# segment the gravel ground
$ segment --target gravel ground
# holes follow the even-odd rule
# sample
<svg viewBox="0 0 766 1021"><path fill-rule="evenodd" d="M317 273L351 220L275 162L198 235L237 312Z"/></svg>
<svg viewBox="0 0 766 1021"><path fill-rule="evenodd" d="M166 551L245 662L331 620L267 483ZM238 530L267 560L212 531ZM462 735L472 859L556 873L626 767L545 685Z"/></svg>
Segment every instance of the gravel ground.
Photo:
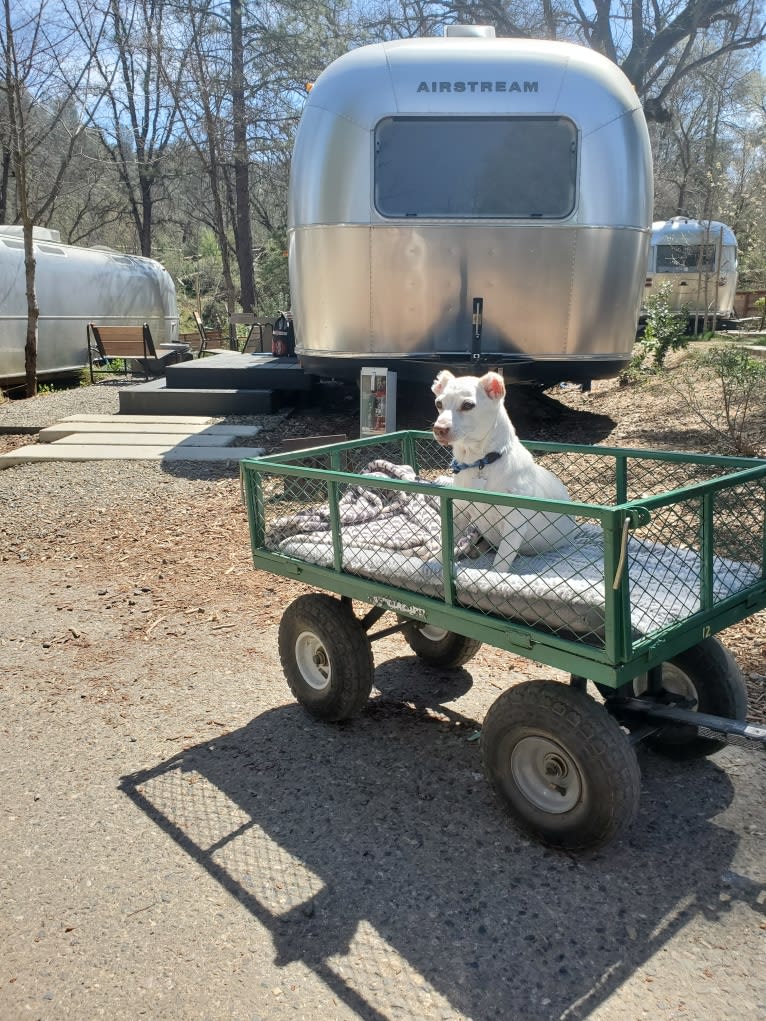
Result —
<svg viewBox="0 0 766 1021"><path fill-rule="evenodd" d="M641 750L642 792L639 818L625 838L597 854L577 858L543 849L509 827L481 774L476 734L489 706L505 687L529 677L558 675L487 646L464 669L449 673L420 666L398 635L375 643L376 685L368 710L340 727L320 725L305 715L287 690L276 653L276 630L284 607L306 587L251 570L249 541L236 470L214 466L105 462L26 465L0 472L0 657L0 760L3 854L0 863L0 1019L222 1019L556 1021L560 1019L766 1019L765 810L762 751L736 741L714 759L678 765ZM100 386L0 406L0 428L42 427L75 412L116 410L116 388ZM320 416L259 418L267 447L287 433L341 432L341 412ZM572 393L569 423L589 419L591 431L630 438L630 427ZM763 617L741 639L751 673L763 672Z"/></svg>
<svg viewBox="0 0 766 1021"><path fill-rule="evenodd" d="M41 394L31 400L10 400L0 401L0 429L4 433L35 431L57 423L74 414L117 414L119 410L119 392L126 385L108 380L92 386L57 390Z"/></svg>

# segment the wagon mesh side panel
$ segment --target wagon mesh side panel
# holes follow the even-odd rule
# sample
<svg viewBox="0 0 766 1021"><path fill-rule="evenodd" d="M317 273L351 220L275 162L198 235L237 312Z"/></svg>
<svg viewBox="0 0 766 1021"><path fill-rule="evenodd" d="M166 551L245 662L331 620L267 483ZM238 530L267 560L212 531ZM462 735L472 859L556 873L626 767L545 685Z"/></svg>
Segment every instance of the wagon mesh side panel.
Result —
<svg viewBox="0 0 766 1021"><path fill-rule="evenodd" d="M743 484L730 486L715 493L713 502L714 514L714 552L716 557L739 562L760 564L763 556L764 530L764 517L766 509L766 483L756 480Z"/></svg>
<svg viewBox="0 0 766 1021"><path fill-rule="evenodd" d="M327 542L331 542L329 507L329 486L325 480L298 476L282 475L259 469L262 484L265 539L264 547L273 552L282 552L289 542L292 556L309 559L317 533L324 534ZM316 454L302 462L303 467L327 469L329 457Z"/></svg>
<svg viewBox="0 0 766 1021"><path fill-rule="evenodd" d="M570 520L559 514L561 525L553 524L554 535L547 540L553 546L544 552L517 556L509 568L510 574L496 567L496 551L472 531L484 528L483 515L476 504L472 506L473 526L463 533L456 529L455 567L458 603L478 610L488 617L499 617L523 624L537 631L597 647L603 647L605 627L604 566L604 537L599 520L578 516ZM573 520L576 537L588 533L588 541L570 541ZM512 508L493 508L509 514ZM556 542L555 531L560 528L560 541ZM554 571L550 568L554 561L558 565ZM533 528L529 538L534 539Z"/></svg>
<svg viewBox="0 0 766 1021"><path fill-rule="evenodd" d="M648 457L628 457L626 461L627 471L627 491L624 499L631 501L638 501L653 496L676 491L688 486L713 480L725 474L726 470L719 465L703 464L696 464L681 460L667 460Z"/></svg>
<svg viewBox="0 0 766 1021"><path fill-rule="evenodd" d="M432 481L440 475L451 475L449 466L452 459L452 454L449 448L442 447L432 439L426 439L417 437L414 446L419 476Z"/></svg>
<svg viewBox="0 0 766 1021"><path fill-rule="evenodd" d="M404 493L393 485L366 487L362 477L358 483L339 485L339 516L342 526L343 570L347 573L382 582L425 595L440 597L443 590L441 579L441 534L439 499L437 495ZM376 464L374 460L365 466L376 470Z"/></svg>
<svg viewBox="0 0 766 1021"><path fill-rule="evenodd" d="M690 499L656 509L649 523L632 532L629 541L628 573L629 577L632 628L635 635L646 636L686 619L700 609L701 519L701 499Z"/></svg>
<svg viewBox="0 0 766 1021"><path fill-rule="evenodd" d="M384 461L396 464L403 464L405 459L401 440L387 441L382 440L375 443L350 449L346 453L347 460L345 470L355 473L363 473L371 461Z"/></svg>
<svg viewBox="0 0 766 1021"><path fill-rule="evenodd" d="M631 618L634 634L648 636L681 622L701 610L713 610L721 603L756 583L763 575L764 497L763 482L727 485L706 495L678 500L670 505L654 509L649 523L631 534L629 565Z"/></svg>
<svg viewBox="0 0 766 1021"><path fill-rule="evenodd" d="M537 453L533 452L536 462L542 465L558 477L567 488L570 498L577 502L599 504L610 504L617 501L615 459L612 455L586 454L575 451Z"/></svg>

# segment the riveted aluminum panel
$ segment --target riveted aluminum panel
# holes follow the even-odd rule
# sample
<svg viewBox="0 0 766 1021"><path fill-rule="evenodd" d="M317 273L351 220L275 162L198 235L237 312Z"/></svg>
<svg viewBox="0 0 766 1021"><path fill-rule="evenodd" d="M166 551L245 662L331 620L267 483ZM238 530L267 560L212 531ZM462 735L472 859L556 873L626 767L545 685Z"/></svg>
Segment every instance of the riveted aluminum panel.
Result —
<svg viewBox="0 0 766 1021"><path fill-rule="evenodd" d="M309 228L294 232L291 258L306 282L294 311L301 331L296 338L304 355L349 357L363 351L382 357L471 355L471 304L475 296L484 299L484 317L480 348L482 355L526 354L535 358L630 355L642 290L648 237L638 230L560 228L548 225L519 228L419 224L370 228L341 226Z"/></svg>

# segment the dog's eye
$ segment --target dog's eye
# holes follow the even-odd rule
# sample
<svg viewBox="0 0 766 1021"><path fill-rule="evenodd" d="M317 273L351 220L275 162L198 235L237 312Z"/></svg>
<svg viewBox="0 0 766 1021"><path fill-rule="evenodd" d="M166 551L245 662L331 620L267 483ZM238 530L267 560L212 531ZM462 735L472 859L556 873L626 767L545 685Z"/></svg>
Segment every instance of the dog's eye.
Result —
<svg viewBox="0 0 766 1021"><path fill-rule="evenodd" d="M441 412L443 409L442 401L440 399L435 401L435 405L437 410Z"/></svg>
<svg viewBox="0 0 766 1021"><path fill-rule="evenodd" d="M460 410L464 412L470 411L475 408L475 403L470 401L464 401L461 405Z"/></svg>

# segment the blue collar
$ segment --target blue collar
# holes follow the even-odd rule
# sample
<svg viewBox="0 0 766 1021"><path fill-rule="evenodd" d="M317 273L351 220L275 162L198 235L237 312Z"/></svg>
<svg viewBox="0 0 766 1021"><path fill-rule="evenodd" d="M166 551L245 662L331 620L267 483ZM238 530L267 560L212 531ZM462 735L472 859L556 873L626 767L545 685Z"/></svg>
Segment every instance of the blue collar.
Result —
<svg viewBox="0 0 766 1021"><path fill-rule="evenodd" d="M453 474L457 474L464 470L474 468L482 469L500 459L506 453L506 448L501 449L503 450L490 452L482 458L472 463L462 463L453 458L450 467Z"/></svg>

